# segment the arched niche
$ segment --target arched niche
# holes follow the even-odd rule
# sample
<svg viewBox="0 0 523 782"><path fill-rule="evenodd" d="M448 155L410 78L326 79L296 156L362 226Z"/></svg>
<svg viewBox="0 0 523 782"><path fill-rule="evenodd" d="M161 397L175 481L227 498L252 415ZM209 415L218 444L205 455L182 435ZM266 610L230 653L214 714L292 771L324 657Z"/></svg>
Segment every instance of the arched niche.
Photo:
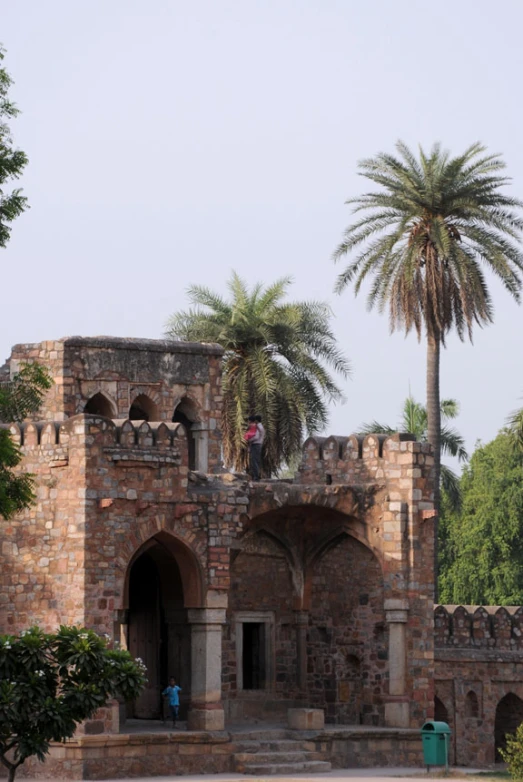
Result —
<svg viewBox="0 0 523 782"><path fill-rule="evenodd" d="M96 392L86 403L84 409L84 413L93 415L97 415L108 418L116 418L113 404L103 392Z"/></svg>
<svg viewBox="0 0 523 782"><path fill-rule="evenodd" d="M479 704L477 694L471 689L467 694L465 698L465 718L479 718Z"/></svg>
<svg viewBox="0 0 523 782"><path fill-rule="evenodd" d="M434 699L434 717L435 721L440 721L445 722L449 725L449 716L448 711L446 707L440 698L436 696Z"/></svg>
<svg viewBox="0 0 523 782"><path fill-rule="evenodd" d="M199 432L197 425L200 419L197 406L192 400L187 397L183 397L177 404L174 410L172 422L183 424L187 432L188 448L188 465L190 470L194 470L199 469L205 472L207 471L207 457L205 444L202 439L198 438Z"/></svg>
<svg viewBox="0 0 523 782"><path fill-rule="evenodd" d="M139 394L133 401L130 407L128 416L129 420L142 420L155 422L159 420L158 412L158 408L155 402L150 397L145 394Z"/></svg>

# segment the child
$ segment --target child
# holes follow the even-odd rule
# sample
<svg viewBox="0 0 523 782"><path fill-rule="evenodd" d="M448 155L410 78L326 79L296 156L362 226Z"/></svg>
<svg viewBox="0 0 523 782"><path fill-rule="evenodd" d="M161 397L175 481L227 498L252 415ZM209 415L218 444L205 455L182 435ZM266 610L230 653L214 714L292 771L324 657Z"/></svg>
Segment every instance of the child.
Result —
<svg viewBox="0 0 523 782"><path fill-rule="evenodd" d="M175 677L171 677L169 680L169 686L163 691L162 695L168 696L169 702L169 709L172 720L172 725L174 729L176 726L176 721L178 717L179 709L179 693L181 689L176 683Z"/></svg>

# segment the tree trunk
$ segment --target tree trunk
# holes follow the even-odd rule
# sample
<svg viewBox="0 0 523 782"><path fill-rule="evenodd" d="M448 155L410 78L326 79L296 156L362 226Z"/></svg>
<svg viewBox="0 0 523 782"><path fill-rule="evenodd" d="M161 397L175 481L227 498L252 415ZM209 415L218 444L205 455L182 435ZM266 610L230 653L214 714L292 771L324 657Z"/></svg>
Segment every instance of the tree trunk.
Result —
<svg viewBox="0 0 523 782"><path fill-rule="evenodd" d="M440 483L441 423L440 390L439 372L440 368L440 347L441 343L439 334L428 336L427 341L427 430L428 442L432 445L434 460L434 506L436 513L434 524L434 598L437 603L438 596L438 576L439 572L438 561L438 540L440 497Z"/></svg>

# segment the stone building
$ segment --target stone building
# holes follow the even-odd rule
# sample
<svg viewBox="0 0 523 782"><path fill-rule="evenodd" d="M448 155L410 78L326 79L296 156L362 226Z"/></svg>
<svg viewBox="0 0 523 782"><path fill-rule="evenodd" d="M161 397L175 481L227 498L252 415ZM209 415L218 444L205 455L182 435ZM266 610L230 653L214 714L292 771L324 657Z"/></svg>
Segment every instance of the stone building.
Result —
<svg viewBox="0 0 523 782"><path fill-rule="evenodd" d="M484 715L501 691L511 687L520 667L515 644L477 649L477 630L463 644L455 630L458 612L439 607L434 653L432 461L430 447L404 435L308 439L298 477L292 482L264 481L255 485L222 469L220 452L220 347L212 345L146 340L75 338L16 346L0 375L6 377L23 362L36 360L50 368L55 382L36 419L10 428L24 455L24 468L37 475L37 506L2 524L0 591L0 632L16 632L35 622L50 630L60 623L85 625L109 635L147 663L149 682L142 696L134 704L110 704L82 728L74 742L54 749L49 763L57 777L65 768L78 779L124 774L158 774L179 771L225 771L242 767L235 730L238 725L283 725L289 708L322 708L328 728L301 736L311 757L338 765L420 764L419 726L428 718L445 713L457 731L456 760L468 763L475 744L482 744L485 763L494 759L494 735ZM188 734L147 733L138 741L135 725L162 717L161 691L172 673L182 686L182 719L187 719ZM512 655L502 673L504 685L493 687L495 660L506 653ZM511 617L510 639L519 633L519 615ZM467 745L459 743L462 730L468 730ZM467 627L481 624L475 612ZM483 651L486 662L472 672Z"/></svg>

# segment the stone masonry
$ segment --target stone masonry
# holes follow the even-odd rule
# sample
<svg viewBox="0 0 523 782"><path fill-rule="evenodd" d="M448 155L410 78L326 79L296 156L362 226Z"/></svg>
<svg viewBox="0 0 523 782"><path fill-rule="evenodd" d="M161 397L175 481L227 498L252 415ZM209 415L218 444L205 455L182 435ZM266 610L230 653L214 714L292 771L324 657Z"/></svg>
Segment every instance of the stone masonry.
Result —
<svg viewBox="0 0 523 782"><path fill-rule="evenodd" d="M192 732L157 753L176 752L192 762L177 760L179 770L232 770L233 747L222 738L208 753L201 731L220 731L251 720L285 721L288 707L323 708L327 726L356 726L353 738L314 745L337 764L369 763L373 753L356 731L366 729L396 732L375 735L375 756L383 763L394 746L406 763L419 761L419 750L410 751L423 721L444 709L457 734L456 760L463 763L492 730L493 720L476 723L463 744L460 712L474 664L482 654L475 711L470 696L467 714L485 714L504 687L493 687L493 660L510 652L501 675L508 680L516 675L518 646L477 649L455 641L458 613L439 607L434 651L432 457L429 446L414 441L409 435L311 438L305 442L302 465L294 482L264 481L258 484L223 470L220 460L220 347L163 341L72 337L52 342L16 346L0 377L6 378L27 360L48 365L55 381L36 420L9 427L24 456L23 468L36 474L38 501L34 507L2 525L0 587L0 632L17 632L38 621L46 630L65 622L85 625L108 635L147 662L149 682L143 695L133 704L110 704L80 729L75 746L53 749L53 773L58 777L67 768L78 777L115 772L107 758L127 757L130 745L125 730L136 719L161 719L163 707L161 693L170 674L176 676L182 688L181 716ZM168 773L163 762L121 762L132 773ZM519 625L510 613L510 639L519 638ZM489 633L502 621L487 612ZM509 700L504 710L513 714L518 702ZM484 752L485 763L495 754L493 748Z"/></svg>

